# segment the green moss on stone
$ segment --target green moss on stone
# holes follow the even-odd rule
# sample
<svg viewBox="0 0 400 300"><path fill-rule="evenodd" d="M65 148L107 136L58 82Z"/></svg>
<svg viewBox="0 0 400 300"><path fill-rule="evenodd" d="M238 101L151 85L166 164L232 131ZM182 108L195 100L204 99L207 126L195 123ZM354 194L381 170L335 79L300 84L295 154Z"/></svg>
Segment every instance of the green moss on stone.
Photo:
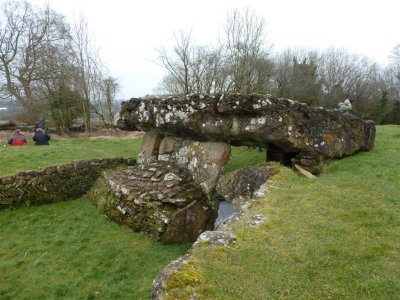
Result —
<svg viewBox="0 0 400 300"><path fill-rule="evenodd" d="M180 269L172 271L169 279L165 281L165 283L167 290L166 295L166 299L188 299L193 294L195 286L204 280L204 276L200 271L197 261L193 258L182 263Z"/></svg>

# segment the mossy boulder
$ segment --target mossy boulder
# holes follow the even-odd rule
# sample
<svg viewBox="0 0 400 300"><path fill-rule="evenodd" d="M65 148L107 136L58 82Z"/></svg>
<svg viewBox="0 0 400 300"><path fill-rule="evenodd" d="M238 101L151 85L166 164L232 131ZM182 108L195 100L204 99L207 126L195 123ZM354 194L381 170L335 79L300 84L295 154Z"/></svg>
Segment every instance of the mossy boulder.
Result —
<svg viewBox="0 0 400 300"><path fill-rule="evenodd" d="M113 171L107 171L98 181L88 196L107 217L136 231L143 232L164 243L177 243L187 241L191 242L195 241L200 233L213 227L217 212L208 203L207 198L200 186L194 182L188 172L165 162L159 162L136 166L131 166Z"/></svg>

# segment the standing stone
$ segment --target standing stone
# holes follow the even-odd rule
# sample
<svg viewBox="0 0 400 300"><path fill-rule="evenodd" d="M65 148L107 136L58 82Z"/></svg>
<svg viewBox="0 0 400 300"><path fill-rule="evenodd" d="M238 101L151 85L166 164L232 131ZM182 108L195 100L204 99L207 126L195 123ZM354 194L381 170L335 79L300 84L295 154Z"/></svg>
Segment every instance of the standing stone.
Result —
<svg viewBox="0 0 400 300"><path fill-rule="evenodd" d="M156 131L157 130L152 130L145 133L147 134L144 135L140 149L139 158L139 163L145 163L153 161L156 159L158 155L161 142L164 136Z"/></svg>
<svg viewBox="0 0 400 300"><path fill-rule="evenodd" d="M211 198L219 176L224 173L224 168L229 160L230 154L230 147L228 144L221 142L201 142L188 139L182 140L182 138L176 137L166 136L161 143L158 159L163 161L167 161L178 166L178 167L187 169L193 177L194 182L200 184L204 192Z"/></svg>

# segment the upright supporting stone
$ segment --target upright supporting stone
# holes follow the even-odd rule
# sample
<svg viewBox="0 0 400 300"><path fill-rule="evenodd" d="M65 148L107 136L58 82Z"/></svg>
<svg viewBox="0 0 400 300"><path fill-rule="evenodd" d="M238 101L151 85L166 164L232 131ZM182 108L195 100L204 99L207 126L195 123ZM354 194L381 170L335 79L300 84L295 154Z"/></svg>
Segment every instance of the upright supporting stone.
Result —
<svg viewBox="0 0 400 300"><path fill-rule="evenodd" d="M151 131L146 132L146 134L144 135L140 149L139 158L139 163L148 163L153 161L156 160L159 153L160 144L164 137L165 136L159 133L159 132L155 130L151 130Z"/></svg>
<svg viewBox="0 0 400 300"><path fill-rule="evenodd" d="M193 177L194 182L200 184L204 192L211 198L216 184L219 177L224 172L224 168L230 157L230 145L222 142L201 142L188 139L182 140L184 139L168 135L162 140L161 144L158 159L162 161L167 161L181 168L187 169Z"/></svg>

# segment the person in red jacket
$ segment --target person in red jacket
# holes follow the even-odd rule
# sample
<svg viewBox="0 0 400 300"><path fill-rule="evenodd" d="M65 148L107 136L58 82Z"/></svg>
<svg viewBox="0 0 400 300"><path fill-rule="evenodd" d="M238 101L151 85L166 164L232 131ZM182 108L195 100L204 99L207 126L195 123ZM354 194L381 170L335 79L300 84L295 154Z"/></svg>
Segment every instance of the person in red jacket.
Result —
<svg viewBox="0 0 400 300"><path fill-rule="evenodd" d="M8 144L12 146L23 146L27 145L27 138L23 135L19 129L18 129L14 131L13 135L8 138Z"/></svg>

